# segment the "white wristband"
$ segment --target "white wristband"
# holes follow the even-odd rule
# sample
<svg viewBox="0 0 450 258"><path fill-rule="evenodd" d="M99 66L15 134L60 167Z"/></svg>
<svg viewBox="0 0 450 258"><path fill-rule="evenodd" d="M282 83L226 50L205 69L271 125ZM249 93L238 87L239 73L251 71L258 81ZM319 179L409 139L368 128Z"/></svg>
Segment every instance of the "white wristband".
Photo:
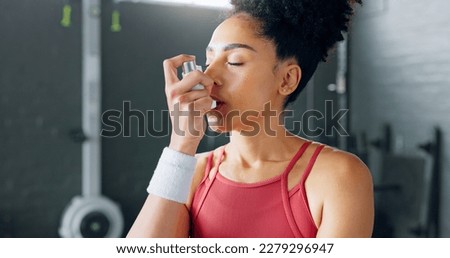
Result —
<svg viewBox="0 0 450 258"><path fill-rule="evenodd" d="M189 191L196 164L196 158L171 149L166 146L163 151L148 187L147 192L165 199L171 200L180 203L186 203L189 195Z"/></svg>

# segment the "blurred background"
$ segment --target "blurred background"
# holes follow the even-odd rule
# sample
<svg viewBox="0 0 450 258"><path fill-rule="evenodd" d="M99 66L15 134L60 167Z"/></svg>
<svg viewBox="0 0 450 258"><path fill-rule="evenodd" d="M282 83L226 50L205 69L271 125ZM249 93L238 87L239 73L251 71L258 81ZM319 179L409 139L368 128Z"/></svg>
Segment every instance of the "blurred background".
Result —
<svg viewBox="0 0 450 258"><path fill-rule="evenodd" d="M187 1L181 4L174 1L52 0L0 0L0 237L114 237L126 235L147 196L146 189L162 149L168 142L169 123L167 119L162 64L164 59L183 53L196 55L198 64L205 64L204 50L215 28L225 16L220 4L213 1L198 1L215 6L204 6ZM286 120L286 127L302 136L347 150L359 156L370 168L375 181L376 213L374 237L450 237L450 116L450 2L446 0L369 0L357 9L347 39L331 53L328 61L320 65L318 71L295 105L288 108L295 114ZM209 150L225 143L228 137L209 133L202 142L199 151ZM311 117L307 130L299 130L298 125L307 110L317 110L327 117Z"/></svg>

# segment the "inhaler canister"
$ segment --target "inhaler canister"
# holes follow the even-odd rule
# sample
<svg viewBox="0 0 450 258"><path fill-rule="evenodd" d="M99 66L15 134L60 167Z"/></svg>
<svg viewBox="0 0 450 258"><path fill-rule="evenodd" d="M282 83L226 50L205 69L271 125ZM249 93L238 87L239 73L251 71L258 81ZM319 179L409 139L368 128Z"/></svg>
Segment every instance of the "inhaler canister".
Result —
<svg viewBox="0 0 450 258"><path fill-rule="evenodd" d="M195 61L187 61L182 64L182 75L183 77L190 73L191 72L196 70L201 71L203 71L201 66L198 65L197 66ZM204 89L204 86L200 84L198 84L191 89L193 90L200 90ZM216 101L213 101L211 108L213 108L212 109L216 107Z"/></svg>
<svg viewBox="0 0 450 258"><path fill-rule="evenodd" d="M190 73L191 72L196 71L194 70L202 71L202 67L197 65L195 61L188 61L183 63L182 68L183 74L182 72L183 77ZM204 86L200 84L198 84L191 89L194 90L200 90L204 89Z"/></svg>

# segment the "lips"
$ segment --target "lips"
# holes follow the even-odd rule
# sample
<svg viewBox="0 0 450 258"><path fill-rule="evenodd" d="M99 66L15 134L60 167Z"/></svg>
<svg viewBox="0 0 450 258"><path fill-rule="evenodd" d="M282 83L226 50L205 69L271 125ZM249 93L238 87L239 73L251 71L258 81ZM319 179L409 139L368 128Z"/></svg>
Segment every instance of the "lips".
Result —
<svg viewBox="0 0 450 258"><path fill-rule="evenodd" d="M217 110L221 108L225 103L225 102L221 100L221 99L214 96L211 96L211 97L216 103L216 107L212 110Z"/></svg>
<svg viewBox="0 0 450 258"><path fill-rule="evenodd" d="M224 102L216 101L216 105L215 109L220 109L224 104Z"/></svg>

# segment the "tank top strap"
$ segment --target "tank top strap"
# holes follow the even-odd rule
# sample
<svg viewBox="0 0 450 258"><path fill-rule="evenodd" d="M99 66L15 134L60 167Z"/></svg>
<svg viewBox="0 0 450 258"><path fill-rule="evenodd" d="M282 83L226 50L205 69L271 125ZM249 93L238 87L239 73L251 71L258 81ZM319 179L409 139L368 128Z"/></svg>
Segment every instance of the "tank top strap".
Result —
<svg viewBox="0 0 450 258"><path fill-rule="evenodd" d="M283 173L283 177L287 178L288 175L296 163L301 157L304 153L308 147L313 142L309 141L304 142L302 145L285 169Z"/></svg>
<svg viewBox="0 0 450 258"><path fill-rule="evenodd" d="M294 236L297 238L303 237L295 220L290 204L289 200L288 183L288 175L291 170L295 164L300 158L306 150L308 146L313 142L307 140L301 147L284 171L281 180L281 195L286 218Z"/></svg>
<svg viewBox="0 0 450 258"><path fill-rule="evenodd" d="M217 161L217 165L215 166L216 168L213 172L212 179L214 180L216 177L219 170L220 169L218 169L222 162L224 158L225 150L225 146L222 146L219 151L218 159Z"/></svg>
<svg viewBox="0 0 450 258"><path fill-rule="evenodd" d="M218 164L213 172L214 173L211 180L208 180L213 166L214 151L211 151L211 152L208 157L207 165L206 165L204 178L200 184L201 185L203 184L205 188L204 189L203 194L200 196L199 207L196 213L194 214L193 218L195 221L200 211L200 207L203 206L204 201L207 196L216 177L218 169L218 167L223 159L225 146L223 146L219 151L219 155Z"/></svg>
<svg viewBox="0 0 450 258"><path fill-rule="evenodd" d="M208 176L212 166L212 161L214 156L214 152L212 150L211 152L208 156L208 158L206 166L204 172L204 176L202 181L205 181Z"/></svg>
<svg viewBox="0 0 450 258"><path fill-rule="evenodd" d="M208 155L208 159L207 164L205 168L204 175L202 182L208 182L207 180L211 174L211 172L213 173L211 177L212 179L213 180L209 181L209 184L213 182L216 177L218 170L218 165L219 167L223 159L224 155L225 146L221 147L220 148L218 158L218 163L215 170L213 171L211 171L213 167L214 151L210 151L212 152Z"/></svg>
<svg viewBox="0 0 450 258"><path fill-rule="evenodd" d="M317 147L316 147L315 151L310 159L306 168L301 178L300 183L303 187L304 185L306 180L309 175L316 160L321 150L326 146L322 144Z"/></svg>
<svg viewBox="0 0 450 258"><path fill-rule="evenodd" d="M318 156L322 150L325 146L326 145L320 144L321 145L317 146L304 171L300 181L298 185L293 189L299 189L298 194L300 197L300 203L298 203L307 213L306 217L304 219L305 221L309 221L309 224L315 226L313 227L317 229L317 228L310 209L306 191L305 184L306 180L311 172L312 168L315 163ZM300 231L300 229L299 225L296 220L295 222L297 225L298 230ZM296 190L292 190L294 193L298 191ZM292 212L292 208L290 211Z"/></svg>

